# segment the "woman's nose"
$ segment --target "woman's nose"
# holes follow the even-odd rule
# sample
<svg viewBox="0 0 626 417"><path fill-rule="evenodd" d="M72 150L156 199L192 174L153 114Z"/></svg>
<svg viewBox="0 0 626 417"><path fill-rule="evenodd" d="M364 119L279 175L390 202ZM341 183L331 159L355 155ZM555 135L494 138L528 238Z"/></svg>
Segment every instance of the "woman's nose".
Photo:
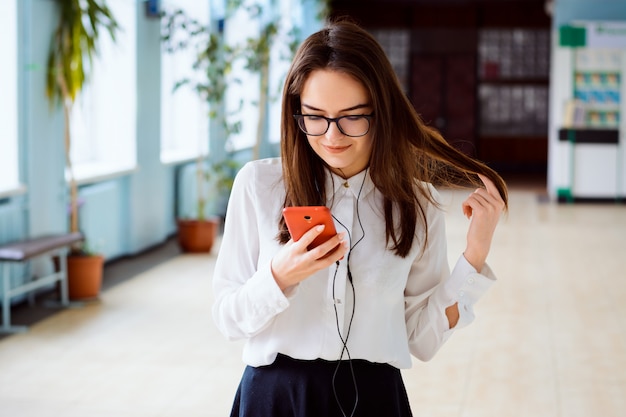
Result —
<svg viewBox="0 0 626 417"><path fill-rule="evenodd" d="M343 137L344 135L341 131L338 126L337 121L331 121L328 129L325 135L329 139L339 139Z"/></svg>

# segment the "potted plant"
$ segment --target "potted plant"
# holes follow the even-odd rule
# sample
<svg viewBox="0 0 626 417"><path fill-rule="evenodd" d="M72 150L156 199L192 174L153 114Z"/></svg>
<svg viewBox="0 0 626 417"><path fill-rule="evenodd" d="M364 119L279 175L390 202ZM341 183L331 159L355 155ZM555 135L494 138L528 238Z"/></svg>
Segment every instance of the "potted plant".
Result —
<svg viewBox="0 0 626 417"><path fill-rule="evenodd" d="M237 51L224 43L221 34L212 32L209 27L186 15L183 10L178 9L164 14L164 21L162 39L166 51L173 53L184 48L193 48L197 51L192 70L198 77L189 76L177 81L173 87L174 92L183 87L190 88L204 101L209 105L208 117L216 121L221 126L224 137L228 138L231 133L239 131L241 125L239 121L229 122L222 108L227 86L227 78ZM208 156L199 152L196 158L196 182L197 196L195 213L177 219L177 237L181 249L186 252L210 252L219 228L220 218L208 214L208 207L214 199L224 195L230 190L237 166L233 160L226 158L218 161L210 160ZM184 40L178 41L182 35Z"/></svg>
<svg viewBox="0 0 626 417"><path fill-rule="evenodd" d="M102 30L106 30L113 40L118 29L117 22L103 0L55 0L58 10L58 23L50 44L47 64L46 83L46 93L51 106L62 106L64 118L64 135L66 170L69 189L69 232L79 232L78 209L78 193L76 180L74 176L71 158L71 127L72 107L88 79L89 72L93 65L93 57L98 53L98 42ZM103 257L87 250L85 243L73 247L68 257L68 284L70 298L96 298L100 291L102 277Z"/></svg>
<svg viewBox="0 0 626 417"><path fill-rule="evenodd" d="M190 18L181 9L165 13L162 39L168 52L173 52L186 48L196 48L197 54L192 68L202 75L199 79L185 78L174 84L174 91L183 86L191 87L209 106L209 117L220 124L227 144L229 136L240 131L241 123L232 117L243 107L243 98L239 103L239 107L230 114L225 114L223 105L228 83L239 83L239 79L230 76L233 63L239 59L243 60L245 70L259 75L258 94L258 118L255 143L252 150L252 159L258 159L261 155L261 147L266 131L267 108L270 97L269 86L270 54L272 46L279 36L279 17L274 15L268 20L261 4L254 2L246 2L239 0L228 0L226 19L239 10L246 11L251 21L257 19L262 24L257 35L246 38L242 43L231 45L225 43L223 34L212 31L210 27ZM197 155L198 207L205 205L203 189L204 184L211 175L211 171L219 173L220 164L226 164L231 175L237 168L229 159L209 163L203 155ZM295 27L289 34L279 40L288 47L291 56L295 51L298 31ZM216 225L209 225L211 218L196 222L194 227L203 228L210 234L217 229ZM192 219L178 219L178 235L181 239L181 225L188 226ZM222 192L230 187L220 187ZM204 212L198 208L198 213Z"/></svg>
<svg viewBox="0 0 626 417"><path fill-rule="evenodd" d="M178 217L177 222L178 232L177 236L179 245L184 252L211 252L221 221L220 217L208 215L211 211L208 206L210 203L217 204L220 195L225 196L231 188L234 180L234 174L239 165L235 161L228 159L217 163L211 163L205 162L198 164L196 169L197 181L197 189L196 212L194 216Z"/></svg>

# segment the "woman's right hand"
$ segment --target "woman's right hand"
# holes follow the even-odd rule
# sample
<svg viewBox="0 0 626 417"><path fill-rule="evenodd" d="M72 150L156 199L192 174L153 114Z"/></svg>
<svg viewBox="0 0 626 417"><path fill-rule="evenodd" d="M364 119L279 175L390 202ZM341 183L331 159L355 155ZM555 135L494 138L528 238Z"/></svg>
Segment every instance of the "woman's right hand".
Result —
<svg viewBox="0 0 626 417"><path fill-rule="evenodd" d="M297 284L316 272L329 266L343 258L346 254L348 250L348 242L344 240L344 233L340 233L334 236L322 244L310 250L306 249L313 241L324 229L324 225L319 225L309 230L296 242L289 240L272 259L271 266L272 273L277 284L283 291L287 288Z"/></svg>

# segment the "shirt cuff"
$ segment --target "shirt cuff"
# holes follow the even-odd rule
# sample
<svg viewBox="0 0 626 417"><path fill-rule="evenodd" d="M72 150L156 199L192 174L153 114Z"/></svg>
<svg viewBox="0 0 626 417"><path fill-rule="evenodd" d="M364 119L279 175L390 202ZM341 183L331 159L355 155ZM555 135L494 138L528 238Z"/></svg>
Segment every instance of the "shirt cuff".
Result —
<svg viewBox="0 0 626 417"><path fill-rule="evenodd" d="M283 293L273 277L269 263L264 267L259 269L257 273L248 281L248 293L253 302L255 315L262 316L271 316L279 313L285 310L290 304L287 296Z"/></svg>
<svg viewBox="0 0 626 417"><path fill-rule="evenodd" d="M459 319L455 328L457 329L465 327L475 319L473 308L474 304L484 295L495 282L496 278L493 272L486 263L480 273L468 262L464 256L461 256L458 261L451 274L450 278L444 285L444 290L445 296L448 301L447 306L458 302L459 315Z"/></svg>

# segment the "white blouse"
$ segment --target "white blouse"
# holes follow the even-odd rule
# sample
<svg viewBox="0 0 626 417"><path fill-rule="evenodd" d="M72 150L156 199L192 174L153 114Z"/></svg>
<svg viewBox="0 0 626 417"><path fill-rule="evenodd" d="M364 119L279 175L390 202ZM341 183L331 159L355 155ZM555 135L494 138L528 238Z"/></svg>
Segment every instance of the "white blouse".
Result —
<svg viewBox="0 0 626 417"><path fill-rule="evenodd" d="M338 233L349 227L350 256L345 256L339 264L318 272L282 293L272 276L270 262L281 246L276 238L285 194L280 159L275 158L248 162L237 175L230 198L223 236L214 273L213 284L215 300L213 308L214 319L221 332L230 340L246 338L243 354L244 363L252 366L271 365L278 353L305 360L320 359L330 360L347 359L347 354L342 349L354 307L354 315L347 343L350 358L389 364L398 368L411 368L411 354L421 360L430 360L454 330L465 326L473 320L473 306L496 279L487 265L480 274L461 255L451 274L448 266L444 215L441 210L425 202L429 230L427 246L422 252L423 231L418 231L409 255L402 259L387 248L381 196L376 190L366 170L347 180L328 174L326 184L328 200ZM459 306L460 319L455 329L450 329L444 309L456 302ZM348 258L354 287L355 298L346 273Z"/></svg>

